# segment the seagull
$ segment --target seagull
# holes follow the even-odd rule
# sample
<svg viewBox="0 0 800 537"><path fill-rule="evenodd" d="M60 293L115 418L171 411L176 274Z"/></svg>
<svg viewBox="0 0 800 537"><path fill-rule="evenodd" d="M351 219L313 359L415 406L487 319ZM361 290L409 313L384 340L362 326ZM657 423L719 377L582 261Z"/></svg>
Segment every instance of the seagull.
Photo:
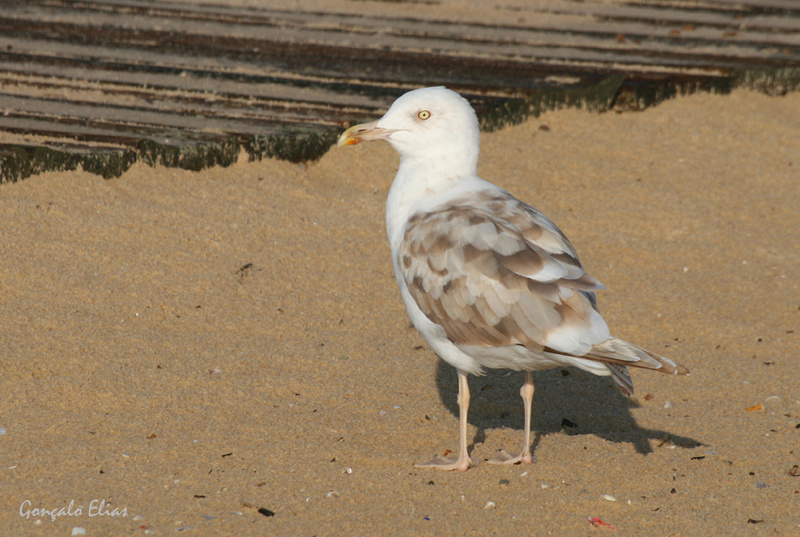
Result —
<svg viewBox="0 0 800 537"><path fill-rule="evenodd" d="M502 450L488 462L500 464L533 463L530 438L531 407L534 390L532 371L571 366L602 376L610 376L623 395L632 396L633 384L627 366L683 375L689 371L675 362L611 335L607 324L599 312L594 292L606 287L584 270L572 245L559 228L541 212L477 175L480 135L477 117L467 99L442 86L413 90L399 97L380 120L349 127L339 138L338 147L378 140L387 141L400 156L399 167L386 201L386 222L395 277L412 323L433 351L458 372L459 446L458 457L436 456L432 461L416 466L465 471L476 464L468 454L467 419L470 397L467 375L482 375L485 368L523 371L526 375L520 392L524 406L524 442L519 456Z"/></svg>

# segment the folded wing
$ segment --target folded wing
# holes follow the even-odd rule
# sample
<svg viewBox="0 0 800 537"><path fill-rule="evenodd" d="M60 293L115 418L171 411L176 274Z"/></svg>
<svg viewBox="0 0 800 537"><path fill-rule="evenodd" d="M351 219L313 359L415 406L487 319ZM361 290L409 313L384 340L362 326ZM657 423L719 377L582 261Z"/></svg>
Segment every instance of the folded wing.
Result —
<svg viewBox="0 0 800 537"><path fill-rule="evenodd" d="M457 345L489 348L521 345L534 352L575 357L605 363L620 390L629 394L633 390L625 365L636 366L685 375L686 369L663 357L611 336L604 320L597 310L594 291L603 288L600 282L585 272L572 245L560 230L540 212L499 189L476 193L427 212L416 213L409 219L398 255L402 276L415 302L429 319L443 328L448 338Z"/></svg>
<svg viewBox="0 0 800 537"><path fill-rule="evenodd" d="M549 348L561 353L582 356L609 337L608 327L597 310L593 291L604 287L597 280L584 271L572 246L560 230L542 214L503 191L477 193L468 199L456 200L431 212L417 213L409 219L398 255L402 275L414 300L429 319L443 327L448 337L456 344L492 347L521 344L535 352Z"/></svg>

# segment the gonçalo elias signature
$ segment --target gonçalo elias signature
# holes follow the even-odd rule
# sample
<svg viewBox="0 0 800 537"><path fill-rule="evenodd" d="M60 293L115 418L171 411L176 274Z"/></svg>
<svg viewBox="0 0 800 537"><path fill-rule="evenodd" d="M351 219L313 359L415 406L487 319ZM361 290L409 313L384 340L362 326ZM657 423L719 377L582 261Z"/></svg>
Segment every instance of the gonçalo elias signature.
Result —
<svg viewBox="0 0 800 537"><path fill-rule="evenodd" d="M95 517L128 517L127 507L113 507L110 503L105 500L99 499L92 499L89 503L87 509L82 505L75 505L75 500L71 500L67 506L51 508L41 507L34 507L30 500L26 500L21 503L19 510L19 515L27 519L49 518L53 521L60 517L78 517L82 516Z"/></svg>

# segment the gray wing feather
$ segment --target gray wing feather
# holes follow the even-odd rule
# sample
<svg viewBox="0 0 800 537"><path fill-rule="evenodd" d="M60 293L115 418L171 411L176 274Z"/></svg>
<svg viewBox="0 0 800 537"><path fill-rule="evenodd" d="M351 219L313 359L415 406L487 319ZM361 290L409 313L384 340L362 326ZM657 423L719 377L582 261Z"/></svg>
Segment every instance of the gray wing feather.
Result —
<svg viewBox="0 0 800 537"><path fill-rule="evenodd" d="M596 344L609 338L607 325L596 309L593 291L603 288L602 284L584 271L572 246L560 230L542 214L503 191L490 191L462 200L456 200L433 211L415 214L409 219L398 255L402 275L414 300L429 319L443 327L449 339L457 344L491 347L520 344L538 352L546 347L577 356L584 355Z"/></svg>

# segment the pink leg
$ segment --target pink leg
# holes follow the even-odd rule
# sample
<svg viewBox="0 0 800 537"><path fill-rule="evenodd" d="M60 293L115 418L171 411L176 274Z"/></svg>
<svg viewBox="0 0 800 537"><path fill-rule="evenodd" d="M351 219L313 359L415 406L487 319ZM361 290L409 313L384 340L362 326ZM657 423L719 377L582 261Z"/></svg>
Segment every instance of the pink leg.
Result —
<svg viewBox="0 0 800 537"><path fill-rule="evenodd" d="M525 421L524 426L524 443L522 451L519 456L513 456L504 450L500 450L495 458L488 461L489 463L500 464L533 463L533 458L530 449L530 430L531 416L532 400L534 392L534 386L531 372L526 371L524 384L520 390L520 394L523 400L524 406Z"/></svg>
<svg viewBox="0 0 800 537"><path fill-rule="evenodd" d="M452 470L457 469L461 471L465 471L476 465L469 456L468 452L467 431L467 420L470 398L470 394L467 379L467 374L458 369L459 392L457 401L459 406L460 416L459 453L457 458L438 455L432 460L426 463L414 465L417 467L424 468L435 468L443 470Z"/></svg>

